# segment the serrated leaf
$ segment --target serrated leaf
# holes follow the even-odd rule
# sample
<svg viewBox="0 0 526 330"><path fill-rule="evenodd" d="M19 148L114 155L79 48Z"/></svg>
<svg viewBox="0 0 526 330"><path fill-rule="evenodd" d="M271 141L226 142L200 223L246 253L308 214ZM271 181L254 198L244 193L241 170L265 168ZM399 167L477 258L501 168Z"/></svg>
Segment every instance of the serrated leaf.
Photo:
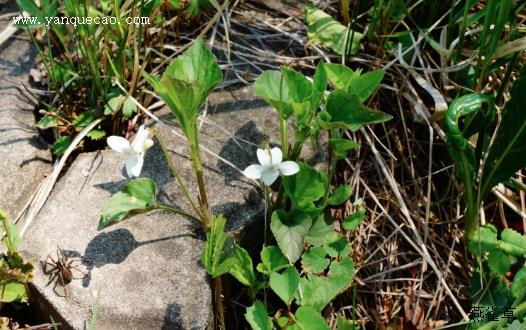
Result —
<svg viewBox="0 0 526 330"><path fill-rule="evenodd" d="M329 139L329 144L334 155L337 160L343 159L347 158L347 156L350 150L358 149L361 146L356 142L351 140L345 139Z"/></svg>
<svg viewBox="0 0 526 330"><path fill-rule="evenodd" d="M324 247L325 251L332 257L336 257L341 256L345 257L349 255L350 251L350 244L346 236L338 234L337 232L333 232L328 234L325 238Z"/></svg>
<svg viewBox="0 0 526 330"><path fill-rule="evenodd" d="M0 285L0 291L1 293L0 300L2 303L21 302L23 303L28 301L28 299L25 285L15 280L9 280L4 284Z"/></svg>
<svg viewBox="0 0 526 330"><path fill-rule="evenodd" d="M497 235L497 231L495 226L488 224L490 225L481 226L478 231L474 236L474 238L469 243L469 251L476 255L496 249L498 245Z"/></svg>
<svg viewBox="0 0 526 330"><path fill-rule="evenodd" d="M127 96L125 100L122 109L123 113L123 117L126 119L131 117L133 114L137 112L137 106L131 97Z"/></svg>
<svg viewBox="0 0 526 330"><path fill-rule="evenodd" d="M485 164L481 183L481 195L483 199L490 190L500 182L507 180L516 172L526 166L526 131L526 98L526 66L523 67L518 77L514 82L510 92L511 99L507 102L502 113L499 130L493 144L490 148Z"/></svg>
<svg viewBox="0 0 526 330"><path fill-rule="evenodd" d="M365 218L365 212L366 212L365 208L361 207L357 210L357 211L345 218L342 222L342 226L345 230L350 231L354 230L359 227Z"/></svg>
<svg viewBox="0 0 526 330"><path fill-rule="evenodd" d="M270 226L279 247L285 256L291 263L295 263L300 257L303 249L304 239L312 224L312 220L306 213L299 211L294 211L287 213L283 210L278 210L273 212Z"/></svg>
<svg viewBox="0 0 526 330"><path fill-rule="evenodd" d="M252 306L247 308L245 315L247 321L253 330L269 330L273 329L271 320L265 307L259 300L255 300L257 301Z"/></svg>
<svg viewBox="0 0 526 330"><path fill-rule="evenodd" d="M498 249L495 249L490 252L488 256L488 264L491 270L495 275L500 276L504 275L509 271L511 263L509 256L505 253Z"/></svg>
<svg viewBox="0 0 526 330"><path fill-rule="evenodd" d="M106 132L103 130L94 129L89 132L85 135L93 140L97 141L102 139L106 136Z"/></svg>
<svg viewBox="0 0 526 330"><path fill-rule="evenodd" d="M352 280L354 276L354 267L352 261L348 258L344 258L339 262L334 262L331 264L328 276L316 276L312 275L307 278L300 278L300 289L303 294L299 303L302 306L312 306L319 312L338 295L348 288L352 284Z"/></svg>
<svg viewBox="0 0 526 330"><path fill-rule="evenodd" d="M499 247L503 250L510 254L518 257L526 255L526 236L522 235L514 230L509 228L507 228L502 231L501 236L501 242L499 242Z"/></svg>
<svg viewBox="0 0 526 330"><path fill-rule="evenodd" d="M336 206L340 205L347 201L350 197L352 193L352 188L350 185L344 184L339 186L332 192L327 200L327 205Z"/></svg>
<svg viewBox="0 0 526 330"><path fill-rule="evenodd" d="M234 256L234 245L232 239L224 230L226 219L221 215L215 217L212 223L212 227L207 235L206 244L200 259L203 265L209 274L214 277L227 273L236 262L236 258Z"/></svg>
<svg viewBox="0 0 526 330"><path fill-rule="evenodd" d="M314 7L309 1L305 5L305 19L307 27L308 37L309 43L327 46L338 54L340 55L347 54L353 54L359 49L360 41L362 37L362 33L354 32L352 31L334 19L329 15L323 11ZM350 42L351 34L353 37L352 43Z"/></svg>
<svg viewBox="0 0 526 330"><path fill-rule="evenodd" d="M290 305L295 295L298 288L299 282L299 274L294 266L288 266L281 274L276 272L271 273L269 283L270 287L283 302L288 306Z"/></svg>
<svg viewBox="0 0 526 330"><path fill-rule="evenodd" d="M334 230L334 222L330 215L326 213L322 213L317 217L305 238L305 242L306 242L316 247L323 245L325 241L325 237Z"/></svg>
<svg viewBox="0 0 526 330"><path fill-rule="evenodd" d="M106 104L104 110L104 115L115 115L122 107L126 98L127 97L123 95L119 95L110 99Z"/></svg>
<svg viewBox="0 0 526 330"><path fill-rule="evenodd" d="M392 116L379 111L374 111L364 106L355 94L337 90L331 93L328 97L325 109L330 117L330 122L329 127L334 127L347 128L353 131L356 131L365 125L380 123L382 123L392 119Z"/></svg>
<svg viewBox="0 0 526 330"><path fill-rule="evenodd" d="M58 157L62 156L65 152L69 146L71 142L71 140L69 136L62 136L57 139L53 144L53 154L54 154Z"/></svg>
<svg viewBox="0 0 526 330"><path fill-rule="evenodd" d="M40 119L36 125L37 128L42 129L46 129L54 127L56 127L60 124L60 120L54 116L46 115Z"/></svg>
<svg viewBox="0 0 526 330"><path fill-rule="evenodd" d="M238 280L238 281L246 286L255 287L257 282L255 272L254 272L252 259L246 250L239 246L240 245L234 244L234 257L237 262L233 263L228 272Z"/></svg>
<svg viewBox="0 0 526 330"><path fill-rule="evenodd" d="M321 273L326 269L330 262L326 257L327 253L324 247L313 247L303 253L301 261L302 266L305 272L310 273Z"/></svg>
<svg viewBox="0 0 526 330"><path fill-rule="evenodd" d="M327 185L328 185L328 179L325 174L303 163L299 163L299 172L293 176L287 176L283 178L283 186L286 193L291 199L294 209L302 210L306 212L315 212L321 210L313 203L324 197Z"/></svg>
<svg viewBox="0 0 526 330"><path fill-rule="evenodd" d="M526 266L523 267L523 268L518 271L515 275L513 279L513 282L511 286L511 291L513 295L515 298L519 298L523 292L526 288Z"/></svg>
<svg viewBox="0 0 526 330"><path fill-rule="evenodd" d="M330 330L325 320L322 316L319 311L309 306L302 306L298 308L295 314L295 319L296 323L289 328L292 330Z"/></svg>
<svg viewBox="0 0 526 330"><path fill-rule="evenodd" d="M99 223L99 230L111 225L123 220L133 213L146 212L154 205L156 196L156 186L154 181L148 178L139 178L129 182L124 188L123 191L114 195L109 199L102 212Z"/></svg>
<svg viewBox="0 0 526 330"><path fill-rule="evenodd" d="M278 271L289 266L289 262L283 254L278 246L265 246L260 254L262 262L257 265L257 270L262 273L267 275L273 272Z"/></svg>

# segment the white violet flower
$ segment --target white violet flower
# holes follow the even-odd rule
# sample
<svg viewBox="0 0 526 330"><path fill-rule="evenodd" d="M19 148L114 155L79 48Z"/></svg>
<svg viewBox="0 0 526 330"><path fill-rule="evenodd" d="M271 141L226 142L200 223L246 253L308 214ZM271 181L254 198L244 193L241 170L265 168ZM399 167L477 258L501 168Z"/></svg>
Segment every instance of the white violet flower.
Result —
<svg viewBox="0 0 526 330"><path fill-rule="evenodd" d="M144 156L146 152L153 144L153 140L149 138L149 130L143 125L141 125L136 135L131 143L121 136L111 136L107 138L107 143L112 150L121 153L129 154L130 156L126 162L126 170L129 177L137 177L140 175L144 161Z"/></svg>
<svg viewBox="0 0 526 330"><path fill-rule="evenodd" d="M254 179L261 179L266 185L270 186L278 177L280 173L285 176L289 176L297 173L299 170L298 164L292 161L288 161L282 162L283 155L281 150L276 147L269 150L257 149L257 155L260 165L256 164L248 166L244 171L243 174L249 178Z"/></svg>

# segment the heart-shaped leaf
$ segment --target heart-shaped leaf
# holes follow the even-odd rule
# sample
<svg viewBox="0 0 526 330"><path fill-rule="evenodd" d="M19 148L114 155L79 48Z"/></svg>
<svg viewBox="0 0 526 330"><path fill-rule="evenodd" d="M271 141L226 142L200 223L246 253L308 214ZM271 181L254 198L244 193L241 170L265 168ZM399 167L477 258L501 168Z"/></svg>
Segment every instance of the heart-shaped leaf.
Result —
<svg viewBox="0 0 526 330"><path fill-rule="evenodd" d="M298 308L295 314L295 319L296 323L292 325L289 329L294 330L330 330L325 320L322 316L319 311L309 306L302 306Z"/></svg>
<svg viewBox="0 0 526 330"><path fill-rule="evenodd" d="M356 131L365 125L385 122L393 118L391 116L379 111L374 111L364 106L356 94L353 94L343 91L338 90L331 93L328 97L326 105L326 109L330 123L325 123L326 127L347 128L353 131Z"/></svg>
<svg viewBox="0 0 526 330"><path fill-rule="evenodd" d="M295 176L287 176L283 178L283 186L285 191L292 201L293 207L306 212L315 212L320 209L313 204L324 196L328 183L328 177L323 173L303 163L298 163L300 170Z"/></svg>
<svg viewBox="0 0 526 330"><path fill-rule="evenodd" d="M324 271L329 264L330 260L326 258L327 253L324 247L313 247L303 253L301 263L303 268L305 272L310 273L320 273Z"/></svg>
<svg viewBox="0 0 526 330"><path fill-rule="evenodd" d="M253 306L247 308L245 315L247 321L253 330L271 330L273 329L271 320L265 307L260 301L256 300Z"/></svg>
<svg viewBox="0 0 526 330"><path fill-rule="evenodd" d="M349 185L345 184L339 186L332 192L327 200L327 205L330 205L335 206L340 205L347 201L350 197L352 193L352 187Z"/></svg>
<svg viewBox="0 0 526 330"><path fill-rule="evenodd" d="M300 257L303 249L304 239L312 224L312 220L306 213L299 211L294 211L287 213L282 209L273 212L271 220L271 229L282 252L291 263L295 263Z"/></svg>
<svg viewBox="0 0 526 330"><path fill-rule="evenodd" d="M289 306L293 299L295 295L298 288L299 282L299 274L294 266L290 266L281 273L274 272L270 274L270 287L287 306Z"/></svg>
<svg viewBox="0 0 526 330"><path fill-rule="evenodd" d="M229 268L229 273L237 279L241 283L249 287L255 287L257 283L256 276L253 267L253 263L251 258L247 251L238 245L236 243L234 246L234 257L237 261Z"/></svg>
<svg viewBox="0 0 526 330"><path fill-rule="evenodd" d="M354 267L352 261L348 258L344 258L339 262L334 262L331 264L328 276L316 276L312 275L307 278L300 278L300 289L303 294L300 301L300 306L311 306L318 311L320 311L339 294L345 290L351 285L354 275Z"/></svg>
<svg viewBox="0 0 526 330"><path fill-rule="evenodd" d="M265 246L260 254L262 262L257 265L257 270L262 273L267 275L271 273L271 272L275 272L280 270L289 266L289 262L283 254L278 246Z"/></svg>
<svg viewBox="0 0 526 330"><path fill-rule="evenodd" d="M123 191L116 194L111 197L103 209L99 223L99 230L111 225L123 220L133 212L135 213L148 211L155 204L156 190L156 186L154 181L148 178L139 178L129 182L124 188Z"/></svg>
<svg viewBox="0 0 526 330"><path fill-rule="evenodd" d="M314 246L322 246L325 241L325 237L334 230L334 222L330 215L326 212L319 215L314 222L307 235L305 239L306 242Z"/></svg>

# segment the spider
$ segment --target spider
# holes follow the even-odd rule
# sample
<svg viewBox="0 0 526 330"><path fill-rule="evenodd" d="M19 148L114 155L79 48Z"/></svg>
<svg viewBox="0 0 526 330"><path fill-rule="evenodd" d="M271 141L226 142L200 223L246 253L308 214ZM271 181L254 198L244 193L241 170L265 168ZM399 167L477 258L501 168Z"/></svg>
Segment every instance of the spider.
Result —
<svg viewBox="0 0 526 330"><path fill-rule="evenodd" d="M73 268L82 274L87 275L79 269L78 270L78 265L74 265L75 260L69 260L68 258L57 245L57 256L55 261L49 254L45 262L41 262L44 274L49 276L49 280L45 287L50 285L54 280L55 282L53 290L56 294L60 296L56 289L59 284L64 290L64 297L68 300L68 296L66 286L68 284L74 279L73 274Z"/></svg>

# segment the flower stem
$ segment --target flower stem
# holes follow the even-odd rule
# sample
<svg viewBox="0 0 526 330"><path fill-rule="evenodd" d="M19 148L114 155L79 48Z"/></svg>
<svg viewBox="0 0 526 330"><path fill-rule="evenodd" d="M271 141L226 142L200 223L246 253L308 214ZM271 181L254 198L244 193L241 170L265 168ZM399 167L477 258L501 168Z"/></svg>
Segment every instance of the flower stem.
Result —
<svg viewBox="0 0 526 330"><path fill-rule="evenodd" d="M197 222L201 225L203 225L202 221L198 218L191 214L184 211L180 209L176 208L166 205L162 204L158 204L153 208L158 209L165 210L171 212L187 217Z"/></svg>
<svg viewBox="0 0 526 330"><path fill-rule="evenodd" d="M153 133L159 142L160 145L166 160L171 170L179 185L182 190L183 194L192 208L197 214L201 219L202 217L201 212L197 207L190 196L188 191L182 180L179 175L174 163L173 163L166 147L163 142L161 137L158 131L154 130L153 129Z"/></svg>
<svg viewBox="0 0 526 330"><path fill-rule="evenodd" d="M199 149L199 143L196 135L195 144L191 144L191 151L193 164L198 184L199 192L199 202L201 210L200 214L202 219L202 223L207 231L211 229L212 223L212 217L208 202L205 186L205 182L203 173L203 169Z"/></svg>
<svg viewBox="0 0 526 330"><path fill-rule="evenodd" d="M280 121L281 143L282 145L283 155L286 160L288 157L288 145L287 122L285 118L281 116Z"/></svg>

